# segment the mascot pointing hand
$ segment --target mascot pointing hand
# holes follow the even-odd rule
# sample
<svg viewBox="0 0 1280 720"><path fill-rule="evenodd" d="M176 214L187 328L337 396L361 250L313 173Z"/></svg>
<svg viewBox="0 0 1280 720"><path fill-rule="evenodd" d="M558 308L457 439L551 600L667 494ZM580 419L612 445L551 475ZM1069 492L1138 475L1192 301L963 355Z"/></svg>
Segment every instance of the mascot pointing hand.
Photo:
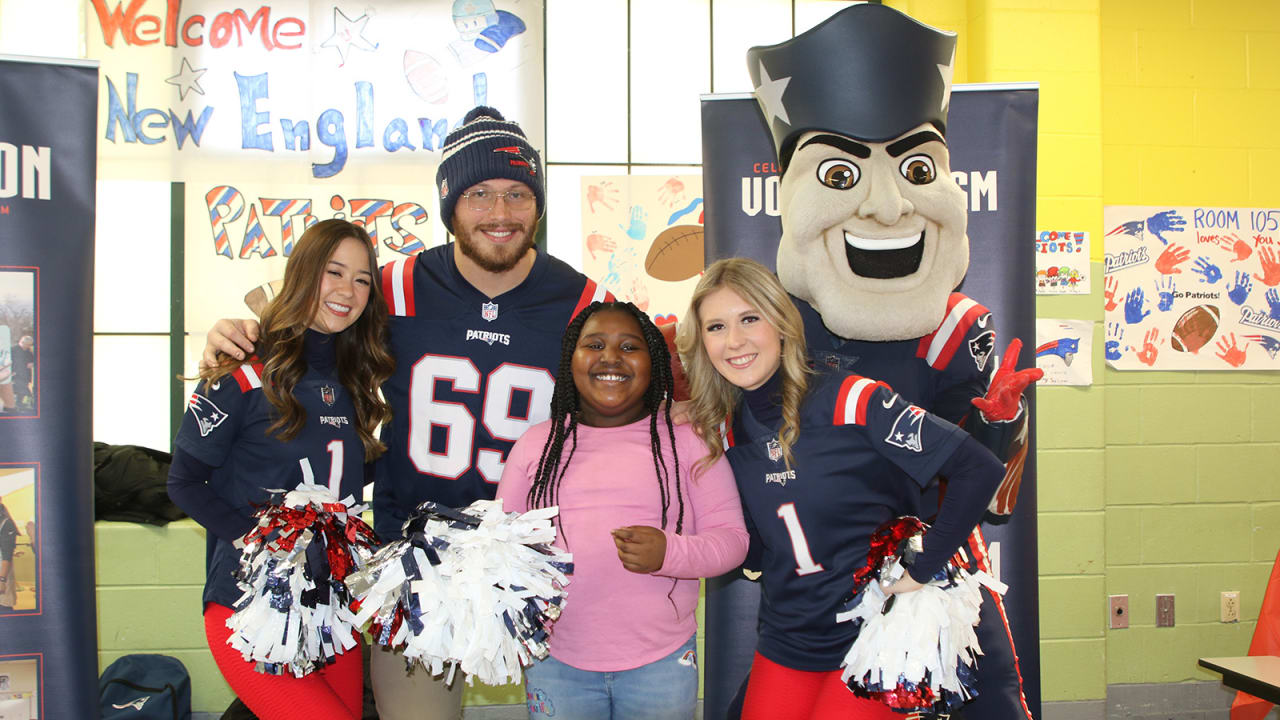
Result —
<svg viewBox="0 0 1280 720"><path fill-rule="evenodd" d="M991 313L978 301L955 291L969 267L966 194L952 178L946 131L957 35L935 29L883 5L868 3L848 7L807 32L778 45L751 48L747 59L756 97L777 151L781 176L778 198L783 230L776 261L778 276L801 310L813 363L886 381L902 397L965 428L1007 463L1005 481L988 508L996 517L1013 511L1026 450L1027 414L1023 391L1040 376L1039 369L1015 370L1021 342L1014 338L1000 360ZM979 626L978 697L963 708L964 717L985 720L1031 719L1023 693L1016 652L998 593L984 598ZM754 592L743 592L741 582L708 592L708 628L753 634ZM742 675L751 662L741 648L713 640L708 643L708 672ZM975 528L966 560L977 570L990 571L980 530Z"/></svg>

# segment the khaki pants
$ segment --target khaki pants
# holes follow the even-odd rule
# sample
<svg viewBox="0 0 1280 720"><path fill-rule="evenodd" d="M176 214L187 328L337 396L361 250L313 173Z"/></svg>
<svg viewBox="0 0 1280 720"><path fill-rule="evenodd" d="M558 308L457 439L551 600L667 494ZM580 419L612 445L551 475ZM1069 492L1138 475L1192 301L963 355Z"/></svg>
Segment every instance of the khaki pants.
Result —
<svg viewBox="0 0 1280 720"><path fill-rule="evenodd" d="M444 682L447 673L439 678L432 677L423 667L415 667L412 673L406 673L404 654L373 646L370 650L370 678L380 720L460 720L464 682L461 671L457 672L451 687Z"/></svg>

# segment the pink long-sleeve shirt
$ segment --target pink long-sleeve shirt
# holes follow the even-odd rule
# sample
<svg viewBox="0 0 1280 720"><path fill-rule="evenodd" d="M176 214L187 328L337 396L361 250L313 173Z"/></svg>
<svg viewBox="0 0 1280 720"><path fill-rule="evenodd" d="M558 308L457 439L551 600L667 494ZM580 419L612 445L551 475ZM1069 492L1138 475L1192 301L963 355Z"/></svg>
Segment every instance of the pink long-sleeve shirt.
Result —
<svg viewBox="0 0 1280 720"><path fill-rule="evenodd" d="M681 489L684 499L684 522L681 535L674 533L679 506L673 486L670 493L663 567L648 575L624 570L610 532L617 528L634 525L662 526L661 498L650 444L649 417L615 429L577 426L577 446L560 488L557 545L573 552L574 568L563 613L551 632L551 655L578 669L606 672L636 668L672 653L695 632L699 577L716 576L739 566L749 545L741 505L730 467L723 456L694 480L692 466L708 453L704 444L686 424L675 428ZM544 422L529 429L510 451L497 493L506 511L528 511L527 497L551 424ZM671 484L676 480L668 436L659 423ZM562 455L568 458L570 439Z"/></svg>

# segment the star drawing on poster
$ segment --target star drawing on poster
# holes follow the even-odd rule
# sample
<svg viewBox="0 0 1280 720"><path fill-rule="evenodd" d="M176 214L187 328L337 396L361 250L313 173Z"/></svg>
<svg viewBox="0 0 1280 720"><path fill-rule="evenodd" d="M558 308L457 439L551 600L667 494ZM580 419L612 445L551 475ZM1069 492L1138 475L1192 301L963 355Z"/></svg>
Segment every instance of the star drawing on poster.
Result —
<svg viewBox="0 0 1280 720"><path fill-rule="evenodd" d="M761 83L753 90L765 108L768 121L771 125L774 118L781 119L785 124L790 125L789 117L782 99L787 86L791 80L791 77L780 78L775 80L770 77L762 61L760 67Z"/></svg>
<svg viewBox="0 0 1280 720"><path fill-rule="evenodd" d="M334 30L332 35L320 44L322 48L334 48L340 53L341 65L345 65L348 53L353 46L360 50L373 51L379 46L363 36L366 25L371 18L367 13L354 20L347 17L339 8L334 7Z"/></svg>
<svg viewBox="0 0 1280 720"><path fill-rule="evenodd" d="M176 86L180 95L180 100L184 100L186 95L190 90L202 95L205 93L199 83L201 76L207 72L207 68L193 69L185 57L181 61L180 70L178 74L165 79L166 83Z"/></svg>

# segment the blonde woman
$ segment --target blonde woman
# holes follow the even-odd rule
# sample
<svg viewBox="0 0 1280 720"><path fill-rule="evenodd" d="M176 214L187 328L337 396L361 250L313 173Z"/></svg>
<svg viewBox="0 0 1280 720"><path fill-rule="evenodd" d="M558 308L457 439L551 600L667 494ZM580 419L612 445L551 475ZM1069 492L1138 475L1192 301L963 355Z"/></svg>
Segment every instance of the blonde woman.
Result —
<svg viewBox="0 0 1280 720"><path fill-rule="evenodd" d="M933 515L932 509L921 508L921 489L940 473L950 479L948 492L920 555L907 574L885 592L898 593L919 589L965 542L1004 474L997 458L958 428L908 403L882 382L845 372L810 371L801 318L779 281L767 268L749 259L731 258L711 264L699 281L676 340L691 387L690 416L711 449L711 462L722 452L729 458L743 503L753 548L747 560L761 570L760 632L742 717L746 720L820 718L896 718L886 705L856 697L841 680L840 663L854 639L854 625L834 620L855 572L865 564L870 536L882 524L901 515Z"/></svg>

